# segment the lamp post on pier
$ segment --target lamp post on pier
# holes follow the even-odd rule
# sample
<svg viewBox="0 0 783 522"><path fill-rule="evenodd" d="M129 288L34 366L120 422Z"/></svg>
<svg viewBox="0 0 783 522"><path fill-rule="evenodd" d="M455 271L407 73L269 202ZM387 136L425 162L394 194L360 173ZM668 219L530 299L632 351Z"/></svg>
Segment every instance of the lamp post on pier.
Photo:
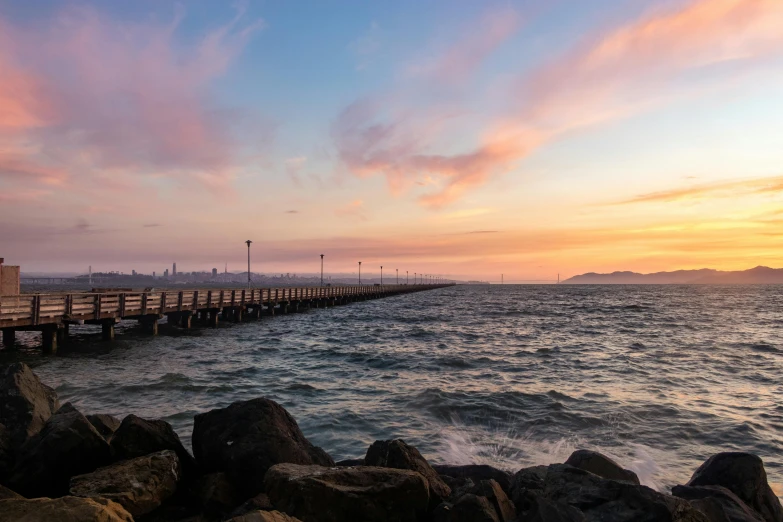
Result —
<svg viewBox="0 0 783 522"><path fill-rule="evenodd" d="M358 262L359 268L359 275L358 277L359 281L359 285L361 285L361 268L362 262L360 261Z"/></svg>
<svg viewBox="0 0 783 522"><path fill-rule="evenodd" d="M252 242L250 239L246 241L248 252L247 256L248 260L248 289L252 288L251 287L251 282L250 261L250 246Z"/></svg>
<svg viewBox="0 0 783 522"><path fill-rule="evenodd" d="M380 281L381 287L383 284L383 274L382 269L383 271L383 266L380 266Z"/></svg>
<svg viewBox="0 0 783 522"><path fill-rule="evenodd" d="M321 267L320 284L321 288L323 285L323 266L324 254L320 254L321 262Z"/></svg>
<svg viewBox="0 0 783 522"><path fill-rule="evenodd" d="M406 269L406 285L408 285L408 272Z"/></svg>
<svg viewBox="0 0 783 522"><path fill-rule="evenodd" d="M399 285L399 269L395 269L396 271L396 284Z"/></svg>

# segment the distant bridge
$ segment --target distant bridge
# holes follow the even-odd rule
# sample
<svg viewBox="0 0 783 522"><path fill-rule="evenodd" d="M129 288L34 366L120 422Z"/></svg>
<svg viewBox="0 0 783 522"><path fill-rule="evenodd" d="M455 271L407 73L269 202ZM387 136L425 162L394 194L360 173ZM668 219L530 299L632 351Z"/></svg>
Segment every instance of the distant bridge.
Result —
<svg viewBox="0 0 783 522"><path fill-rule="evenodd" d="M172 291L162 290L138 292L127 291L108 291L97 293L44 294L28 294L0 296L0 328L5 349L15 347L15 331L41 331L44 353L55 353L58 346L67 342L70 324L101 324L103 340L114 340L115 324L124 319L137 320L149 334L156 335L158 331L158 321L167 316L170 323L191 329L193 317L203 325L216 327L221 319L238 323L247 317L259 318L264 315L286 314L305 310L452 286L448 284L429 285L415 284L411 285L377 285L252 289L213 289Z"/></svg>

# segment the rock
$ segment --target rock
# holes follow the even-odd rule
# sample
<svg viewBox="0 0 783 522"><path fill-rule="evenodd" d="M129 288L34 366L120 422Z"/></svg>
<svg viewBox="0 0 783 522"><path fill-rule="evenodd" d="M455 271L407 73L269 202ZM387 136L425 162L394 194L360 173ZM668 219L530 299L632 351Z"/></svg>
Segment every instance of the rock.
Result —
<svg viewBox="0 0 783 522"><path fill-rule="evenodd" d="M543 493L548 466L534 466L520 469L512 478L510 498L519 512L525 512L533 508L534 498Z"/></svg>
<svg viewBox="0 0 783 522"><path fill-rule="evenodd" d="M640 482L636 474L632 471L623 468L612 459L597 452L589 450L578 450L573 452L565 463L574 467L585 470L607 479L627 481L638 485Z"/></svg>
<svg viewBox="0 0 783 522"><path fill-rule="evenodd" d="M84 416L68 403L56 412L38 433L26 441L20 449L18 458L9 484L14 490L27 497L58 496L67 494L69 479L73 476L90 472L110 462L110 452L109 445Z"/></svg>
<svg viewBox="0 0 783 522"><path fill-rule="evenodd" d="M204 475L199 481L199 496L203 510L207 513L213 515L217 515L231 512L242 500L238 497L235 489L229 480L226 474L221 472ZM252 510L247 508L243 513Z"/></svg>
<svg viewBox="0 0 783 522"><path fill-rule="evenodd" d="M471 479L474 483L478 483L482 480L487 480L491 479L495 480L506 493L507 495L511 496L511 489L512 475L507 472L488 465L466 465L462 466L448 465L432 465L432 468L436 471L443 481L450 486L452 490L463 484L466 479Z"/></svg>
<svg viewBox="0 0 783 522"><path fill-rule="evenodd" d="M175 452L168 450L115 463L90 473L76 476L70 479L70 494L79 497L102 497L122 505L134 517L146 514L154 510L175 493L180 476L179 460Z"/></svg>
<svg viewBox="0 0 783 522"><path fill-rule="evenodd" d="M20 447L27 438L39 432L47 421L59 407L59 402L54 390L43 384L26 364L17 362L6 366L0 369L0 421L8 430L11 447Z"/></svg>
<svg viewBox="0 0 783 522"><path fill-rule="evenodd" d="M119 427L121 425L121 421L117 418L111 415L105 414L92 414L86 416L89 421L104 438L108 441L109 443L114 433Z"/></svg>
<svg viewBox="0 0 783 522"><path fill-rule="evenodd" d="M549 465L545 480L543 495L549 501L565 503L582 511L587 521L617 522L709 522L707 518L685 500L656 492L648 487L604 478L583 470L566 465Z"/></svg>
<svg viewBox="0 0 783 522"><path fill-rule="evenodd" d="M675 486L672 491L674 496L688 500L697 509L706 515L710 522L764 522L761 516L748 507L745 503L729 490L721 486Z"/></svg>
<svg viewBox="0 0 783 522"><path fill-rule="evenodd" d="M99 498L93 499L66 496L54 499L49 498L17 499L0 500L0 520L8 521L41 522L133 522L132 516L121 506L109 500Z"/></svg>
<svg viewBox="0 0 783 522"><path fill-rule="evenodd" d="M336 462L335 465L338 467L346 467L361 466L365 465L364 458L358 458L356 459L347 459Z"/></svg>
<svg viewBox="0 0 783 522"><path fill-rule="evenodd" d="M433 469L416 448L406 444L403 440L395 439L396 440L375 441L369 448L365 457L365 465L370 466L383 467L416 471L428 480L431 507L434 508L443 501L447 500L452 490L439 476L437 472Z"/></svg>
<svg viewBox="0 0 783 522"><path fill-rule="evenodd" d="M448 516L443 522L499 522L501 521L490 502L487 498L471 494L465 494L453 505L449 511Z"/></svg>
<svg viewBox="0 0 783 522"><path fill-rule="evenodd" d="M205 472L226 472L239 493L246 498L262 492L264 477L268 469L277 463L312 464L334 467L334 461L321 449L311 444L303 435L296 422L285 409L275 402L264 397L247 401L236 402L225 408L217 409L195 416L192 443L196 459Z"/></svg>
<svg viewBox="0 0 783 522"><path fill-rule="evenodd" d="M739 452L726 452L714 455L698 468L687 484L689 486L723 486L732 492L748 506L759 514L767 522L783 522L783 509L779 500L768 484L763 462L758 456L752 454Z"/></svg>
<svg viewBox="0 0 783 522"><path fill-rule="evenodd" d="M18 499L25 498L8 488L0 484L0 500L11 499Z"/></svg>
<svg viewBox="0 0 783 522"><path fill-rule="evenodd" d="M269 498L265 493L261 493L243 503L231 512L230 516L235 517L255 511L272 511L274 509Z"/></svg>
<svg viewBox="0 0 783 522"><path fill-rule="evenodd" d="M264 485L274 508L309 522L376 521L414 522L425 515L429 503L428 482L422 475L415 471L375 467L327 468L313 465L279 464L270 468L264 480Z"/></svg>
<svg viewBox="0 0 783 522"><path fill-rule="evenodd" d="M474 494L487 498L492 505L498 517L501 522L512 522L516 517L516 509L513 503L500 486L493 478L489 480L481 480L476 486Z"/></svg>
<svg viewBox="0 0 783 522"><path fill-rule="evenodd" d="M530 508L524 520L527 522L586 522L585 515L579 510L565 503L559 502L553 502L540 496L535 496L531 501Z"/></svg>
<svg viewBox="0 0 783 522"><path fill-rule="evenodd" d="M5 482L8 478L14 466L15 454L11 445L10 433L3 424L0 424L0 482Z"/></svg>
<svg viewBox="0 0 783 522"><path fill-rule="evenodd" d="M125 417L111 438L111 449L114 460L122 460L135 458L166 450L172 450L177 454L182 470L185 475L191 474L196 468L195 460L185 448L169 423L162 420L147 420L131 414Z"/></svg>
<svg viewBox="0 0 783 522"><path fill-rule="evenodd" d="M278 511L262 511L258 510L232 518L227 522L301 522L300 520Z"/></svg>

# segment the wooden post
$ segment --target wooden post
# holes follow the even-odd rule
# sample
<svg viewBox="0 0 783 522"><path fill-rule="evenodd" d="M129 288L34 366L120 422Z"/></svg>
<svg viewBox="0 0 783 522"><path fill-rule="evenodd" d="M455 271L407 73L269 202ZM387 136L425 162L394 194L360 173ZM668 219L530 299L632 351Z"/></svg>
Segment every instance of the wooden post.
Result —
<svg viewBox="0 0 783 522"><path fill-rule="evenodd" d="M105 319L101 321L102 333L102 337L104 341L110 341L114 340L115 336L115 321L112 317L112 319Z"/></svg>
<svg viewBox="0 0 783 522"><path fill-rule="evenodd" d="M43 353L48 354L55 354L57 351L57 325L46 325L42 330L42 347Z"/></svg>
<svg viewBox="0 0 783 522"><path fill-rule="evenodd" d="M15 349L15 330L10 328L2 329L2 339L5 349Z"/></svg>

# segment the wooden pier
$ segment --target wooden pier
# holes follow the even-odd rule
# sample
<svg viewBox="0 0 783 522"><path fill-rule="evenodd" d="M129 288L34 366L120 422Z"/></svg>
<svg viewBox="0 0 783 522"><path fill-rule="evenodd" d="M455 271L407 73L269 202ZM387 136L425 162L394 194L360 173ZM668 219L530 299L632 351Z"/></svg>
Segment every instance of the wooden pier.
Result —
<svg viewBox="0 0 783 522"><path fill-rule="evenodd" d="M346 304L351 302L397 295L451 286L450 284L430 285L417 284L413 285L376 285L288 288L161 290L145 292L112 292L56 294L28 294L0 296L0 327L4 349L14 348L16 331L42 331L42 346L45 353L55 353L58 346L67 342L70 325L92 324L101 325L103 340L114 340L115 324L122 320L136 320L152 335L157 334L159 320L167 316L168 322L186 329L191 328L194 319L202 325L216 327L220 320L238 322L246 317L259 318L263 315L285 314L316 308Z"/></svg>

